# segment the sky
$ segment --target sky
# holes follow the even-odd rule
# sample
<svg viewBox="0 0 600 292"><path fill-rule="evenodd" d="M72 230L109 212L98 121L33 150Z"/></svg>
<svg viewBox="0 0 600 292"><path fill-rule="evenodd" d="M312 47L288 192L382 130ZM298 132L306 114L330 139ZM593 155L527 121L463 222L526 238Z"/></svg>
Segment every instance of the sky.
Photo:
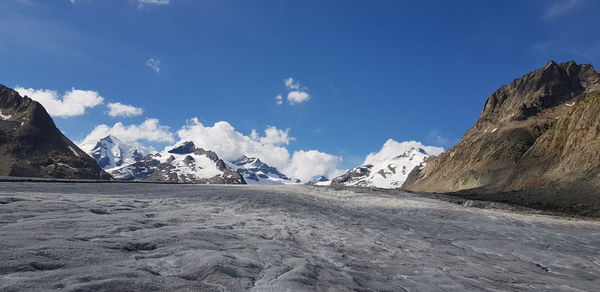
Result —
<svg viewBox="0 0 600 292"><path fill-rule="evenodd" d="M227 158L249 154L255 155L297 177L325 174L330 176L363 163L368 155L381 151L387 141L414 141L447 149L456 143L478 117L487 97L501 86L553 60L560 62L574 60L579 63L600 64L600 1L590 0L421 1L279 0L1 0L3 16L0 20L0 83L42 102L66 136L77 142L89 142L109 133L159 150L185 139L193 140Z"/></svg>

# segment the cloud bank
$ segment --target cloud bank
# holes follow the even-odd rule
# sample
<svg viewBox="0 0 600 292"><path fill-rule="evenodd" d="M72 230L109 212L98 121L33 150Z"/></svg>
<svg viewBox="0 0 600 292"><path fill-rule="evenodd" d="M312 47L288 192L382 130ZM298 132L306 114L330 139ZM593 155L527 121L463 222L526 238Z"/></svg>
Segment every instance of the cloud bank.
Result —
<svg viewBox="0 0 600 292"><path fill-rule="evenodd" d="M21 95L29 97L41 103L51 116L65 118L84 115L87 108L92 108L103 103L104 99L98 92L90 90L86 90L72 89L61 96L57 92L52 90L26 88L18 87L14 89Z"/></svg>
<svg viewBox="0 0 600 292"><path fill-rule="evenodd" d="M143 140L150 142L162 142L173 143L175 140L172 134L167 126L160 125L160 121L157 119L147 119L139 125L136 124L126 125L120 122L115 123L112 127L104 124L96 126L79 144L94 144L99 140L109 135L113 135L123 141L131 142Z"/></svg>
<svg viewBox="0 0 600 292"><path fill-rule="evenodd" d="M117 103L108 103L107 106L109 110L108 115L112 117L132 117L139 116L143 114L143 109L137 107L116 102Z"/></svg>

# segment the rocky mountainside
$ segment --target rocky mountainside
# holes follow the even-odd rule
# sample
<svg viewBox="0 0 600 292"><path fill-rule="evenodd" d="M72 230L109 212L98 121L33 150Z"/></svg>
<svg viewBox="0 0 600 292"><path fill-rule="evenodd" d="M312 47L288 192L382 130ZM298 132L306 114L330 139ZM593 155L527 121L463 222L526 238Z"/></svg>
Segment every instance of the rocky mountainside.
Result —
<svg viewBox="0 0 600 292"><path fill-rule="evenodd" d="M80 148L90 155L97 163L103 169L107 170L127 164L130 164L141 161L150 151L150 149L134 142L126 142L122 141L115 136L109 135L94 143L80 144Z"/></svg>
<svg viewBox="0 0 600 292"><path fill-rule="evenodd" d="M434 192L456 192L476 198L491 199L535 206L575 211L584 209L590 212L600 211L600 107L600 73L590 65L580 65L573 62L560 63L550 62L548 64L500 88L488 98L480 117L473 127L468 130L460 142L447 152L432 160L423 168L415 170L413 181L404 185L408 190Z"/></svg>
<svg viewBox="0 0 600 292"><path fill-rule="evenodd" d="M397 155L389 158L367 161L362 165L352 169L340 176L335 178L331 181L331 186L347 186L370 187L387 188L389 189L401 187L411 171L416 167L424 163L425 160L432 155L437 155L441 152L429 153L423 148L421 144L417 142L404 142L404 149Z"/></svg>
<svg viewBox="0 0 600 292"><path fill-rule="evenodd" d="M185 183L204 184L245 184L244 178L238 173L231 168L213 152L196 147L193 142L183 142L169 150L158 153L148 155L137 162L121 166L110 170L114 177L121 180L142 180L154 182Z"/></svg>
<svg viewBox="0 0 600 292"><path fill-rule="evenodd" d="M294 180L281 173L274 167L268 165L257 158L253 158L245 156L237 160L231 161L228 165L242 175L247 184L291 184L300 183L300 180Z"/></svg>
<svg viewBox="0 0 600 292"><path fill-rule="evenodd" d="M41 104L27 97L22 97L14 90L0 84L0 176L37 177L65 178L76 179L113 179L97 165L96 162L58 130L52 119Z"/></svg>

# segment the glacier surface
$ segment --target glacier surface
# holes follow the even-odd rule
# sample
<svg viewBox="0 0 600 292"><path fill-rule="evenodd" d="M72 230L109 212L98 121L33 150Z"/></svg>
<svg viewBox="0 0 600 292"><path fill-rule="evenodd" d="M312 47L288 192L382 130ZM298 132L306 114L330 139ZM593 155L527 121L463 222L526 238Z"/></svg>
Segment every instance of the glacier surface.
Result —
<svg viewBox="0 0 600 292"><path fill-rule="evenodd" d="M0 182L0 291L151 291L155 290L230 291L463 291L510 291L533 290L593 291L600 287L600 222L549 216L525 210L482 209L460 205L450 200L398 191L334 189L299 185L273 186L245 185L171 185L161 184Z"/></svg>

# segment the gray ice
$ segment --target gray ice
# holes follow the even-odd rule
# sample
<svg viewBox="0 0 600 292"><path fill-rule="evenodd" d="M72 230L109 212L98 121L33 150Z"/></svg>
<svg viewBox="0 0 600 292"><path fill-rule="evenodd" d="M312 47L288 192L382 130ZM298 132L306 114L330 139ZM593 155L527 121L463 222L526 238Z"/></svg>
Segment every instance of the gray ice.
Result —
<svg viewBox="0 0 600 292"><path fill-rule="evenodd" d="M265 186L185 185L0 182L0 291L7 291L288 291L519 291L523 290L596 291L600 290L600 222L543 215L531 212L467 207L429 196L398 191L375 191L338 190L306 186Z"/></svg>

